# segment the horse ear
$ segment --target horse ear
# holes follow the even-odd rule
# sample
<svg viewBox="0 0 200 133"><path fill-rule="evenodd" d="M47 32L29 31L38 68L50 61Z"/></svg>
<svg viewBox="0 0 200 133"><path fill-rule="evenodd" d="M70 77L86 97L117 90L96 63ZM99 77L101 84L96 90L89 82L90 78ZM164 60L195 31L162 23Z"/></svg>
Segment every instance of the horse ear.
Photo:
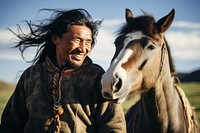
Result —
<svg viewBox="0 0 200 133"><path fill-rule="evenodd" d="M175 10L173 8L170 13L164 17L159 20L158 20L156 24L158 28L160 33L164 33L171 25L174 19L175 14Z"/></svg>
<svg viewBox="0 0 200 133"><path fill-rule="evenodd" d="M130 9L127 8L126 11L125 15L126 19L126 22L129 23L130 23L132 18L133 18L133 15Z"/></svg>

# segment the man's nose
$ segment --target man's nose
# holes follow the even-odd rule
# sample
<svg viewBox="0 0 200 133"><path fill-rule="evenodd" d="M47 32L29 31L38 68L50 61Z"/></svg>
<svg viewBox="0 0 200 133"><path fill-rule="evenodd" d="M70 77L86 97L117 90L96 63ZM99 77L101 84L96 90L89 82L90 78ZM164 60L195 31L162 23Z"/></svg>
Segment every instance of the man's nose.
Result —
<svg viewBox="0 0 200 133"><path fill-rule="evenodd" d="M87 52L88 51L88 47L85 40L82 40L79 45L80 45L80 47L82 51L83 52Z"/></svg>

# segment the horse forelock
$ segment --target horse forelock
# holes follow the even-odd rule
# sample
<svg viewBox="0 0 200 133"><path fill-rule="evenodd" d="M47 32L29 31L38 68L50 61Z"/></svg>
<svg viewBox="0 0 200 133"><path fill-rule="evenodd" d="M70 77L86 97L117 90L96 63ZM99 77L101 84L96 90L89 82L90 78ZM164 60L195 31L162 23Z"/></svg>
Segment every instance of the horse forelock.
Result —
<svg viewBox="0 0 200 133"><path fill-rule="evenodd" d="M158 33L158 29L157 29L155 20L153 16L148 15L144 14L146 15L135 17L134 19L133 17L131 22L126 24L123 26L122 27L118 32L119 35L121 35L129 33L133 31L141 31L143 34L152 38L154 38L154 36Z"/></svg>

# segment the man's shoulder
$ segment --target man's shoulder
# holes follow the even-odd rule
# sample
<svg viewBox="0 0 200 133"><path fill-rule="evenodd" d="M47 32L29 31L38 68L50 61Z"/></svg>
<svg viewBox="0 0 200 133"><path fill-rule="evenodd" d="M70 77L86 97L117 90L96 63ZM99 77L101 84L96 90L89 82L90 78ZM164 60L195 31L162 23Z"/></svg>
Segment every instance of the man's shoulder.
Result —
<svg viewBox="0 0 200 133"><path fill-rule="evenodd" d="M94 71L98 71L102 73L104 73L105 72L103 68L99 65L94 63L92 63L87 67L91 70Z"/></svg>
<svg viewBox="0 0 200 133"><path fill-rule="evenodd" d="M42 68L42 64L35 64L30 66L23 72L25 73L36 72L40 72L38 71Z"/></svg>
<svg viewBox="0 0 200 133"><path fill-rule="evenodd" d="M88 68L94 71L94 70L97 71L105 72L103 68L99 65L95 63L88 57L86 57L85 61L87 65L86 64L87 68Z"/></svg>
<svg viewBox="0 0 200 133"><path fill-rule="evenodd" d="M92 67L95 69L97 69L103 71L105 70L98 64L92 63L91 66Z"/></svg>

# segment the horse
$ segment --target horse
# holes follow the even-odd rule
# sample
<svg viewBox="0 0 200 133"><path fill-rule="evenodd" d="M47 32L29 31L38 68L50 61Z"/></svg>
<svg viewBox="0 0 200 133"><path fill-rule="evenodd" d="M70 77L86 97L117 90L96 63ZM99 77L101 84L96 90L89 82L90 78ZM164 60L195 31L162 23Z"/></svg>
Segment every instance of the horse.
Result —
<svg viewBox="0 0 200 133"><path fill-rule="evenodd" d="M132 12L130 9L126 9L125 17L126 19L126 24L119 29L118 36L115 40L114 45L115 43L116 50L109 67L103 75L101 80L102 92L103 97L111 102L122 103L128 98L133 97L139 94L141 96L140 100L131 107L125 115L128 133L189 133L193 132L195 133L199 132L198 122L197 117L184 92L180 86L180 82L178 78L172 58L169 46L165 37L165 33L170 27L174 19L175 14L175 10L173 9L165 16L157 21L156 22L154 17L143 11L144 15L134 17Z"/></svg>

